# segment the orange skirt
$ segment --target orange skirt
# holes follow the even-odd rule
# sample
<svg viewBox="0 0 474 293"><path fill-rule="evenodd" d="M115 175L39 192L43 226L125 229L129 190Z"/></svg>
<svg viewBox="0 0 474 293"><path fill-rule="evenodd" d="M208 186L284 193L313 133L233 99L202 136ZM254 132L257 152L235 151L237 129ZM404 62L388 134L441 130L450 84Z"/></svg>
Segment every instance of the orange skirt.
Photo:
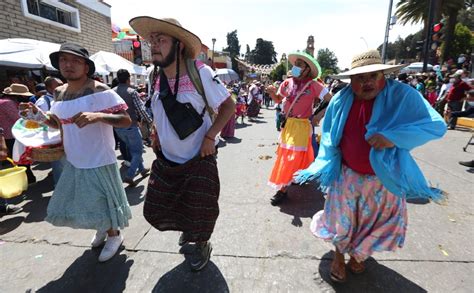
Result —
<svg viewBox="0 0 474 293"><path fill-rule="evenodd" d="M280 143L277 150L277 157L268 184L277 189L290 185L293 179L294 173L302 169L307 169L314 160L313 147L312 149L311 136L312 132L311 125L308 119L301 119L289 118L280 136ZM301 141L306 141L306 145L302 145Z"/></svg>

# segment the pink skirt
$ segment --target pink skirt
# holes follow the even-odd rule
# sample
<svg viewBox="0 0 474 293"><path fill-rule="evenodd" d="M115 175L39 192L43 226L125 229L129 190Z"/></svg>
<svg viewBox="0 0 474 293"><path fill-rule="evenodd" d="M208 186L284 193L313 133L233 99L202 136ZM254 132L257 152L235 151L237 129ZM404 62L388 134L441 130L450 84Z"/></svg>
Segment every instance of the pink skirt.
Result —
<svg viewBox="0 0 474 293"><path fill-rule="evenodd" d="M224 138L230 137L234 137L235 129L235 114L233 114L224 127L221 131L221 132L220 136Z"/></svg>
<svg viewBox="0 0 474 293"><path fill-rule="evenodd" d="M377 177L373 175L362 175L343 165L341 175L328 190L324 211L320 211L314 215L310 228L315 236L332 242L341 253L347 253L360 262L365 260L375 251L392 251L403 246L407 225L407 212L405 199L397 196L388 191Z"/></svg>

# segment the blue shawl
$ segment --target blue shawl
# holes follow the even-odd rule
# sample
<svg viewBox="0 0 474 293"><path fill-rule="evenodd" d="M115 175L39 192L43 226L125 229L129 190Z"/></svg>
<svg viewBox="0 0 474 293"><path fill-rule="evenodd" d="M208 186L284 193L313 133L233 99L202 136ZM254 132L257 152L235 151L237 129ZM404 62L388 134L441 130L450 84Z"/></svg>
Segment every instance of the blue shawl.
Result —
<svg viewBox="0 0 474 293"><path fill-rule="evenodd" d="M378 94L374 103L371 119L367 125L366 140L377 133L381 134L393 143L396 147L377 150L371 148L369 157L371 165L376 175L388 190L398 196L408 198L423 198L439 200L443 197L439 189L429 187L423 174L410 154L411 150L426 143L431 140L440 138L446 133L446 125L443 119L416 90L408 85L392 80L387 80L384 89ZM351 87L347 86L332 98L326 112L322 126L322 135L319 152L317 157L310 167L295 173L294 181L301 184L307 181L317 179L323 191L329 186L340 176L342 156L339 146L347 118L353 102L354 96Z"/></svg>

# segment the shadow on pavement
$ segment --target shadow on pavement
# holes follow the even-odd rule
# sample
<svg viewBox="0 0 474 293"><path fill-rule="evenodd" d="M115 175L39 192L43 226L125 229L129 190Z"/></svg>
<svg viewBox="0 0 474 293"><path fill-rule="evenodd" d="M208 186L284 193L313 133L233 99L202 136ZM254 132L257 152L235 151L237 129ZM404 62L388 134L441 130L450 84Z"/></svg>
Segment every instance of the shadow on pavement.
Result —
<svg viewBox="0 0 474 293"><path fill-rule="evenodd" d="M258 124L269 123L265 120L259 120L259 119L263 119L264 118L259 116L257 120L256 118L253 118L251 121L249 118L248 122Z"/></svg>
<svg viewBox="0 0 474 293"><path fill-rule="evenodd" d="M288 189L288 197L280 206L280 211L293 216L292 224L297 227L301 227L302 223L301 218L312 218L314 214L323 209L325 200L322 192L320 191L315 183L310 183L305 185L291 185Z"/></svg>
<svg viewBox="0 0 474 293"><path fill-rule="evenodd" d="M253 124L248 124L244 122L245 123L237 123L236 121L235 128L235 129L239 129L251 126Z"/></svg>
<svg viewBox="0 0 474 293"><path fill-rule="evenodd" d="M337 292L385 292L383 293L392 292L396 293L403 292L407 292L414 293L427 291L395 271L379 263L374 258L369 258L366 262L366 270L364 273L357 275L347 271L347 281L344 283L335 283L330 278L330 266L333 258L334 252L332 251L325 254L322 259L319 266L319 277L321 278Z"/></svg>
<svg viewBox="0 0 474 293"><path fill-rule="evenodd" d="M24 220L24 217L20 216L12 217L14 218L9 218L5 220L1 219L2 218L0 215L0 235L3 235L8 233L16 229L17 227L21 225Z"/></svg>
<svg viewBox="0 0 474 293"><path fill-rule="evenodd" d="M225 140L226 143L233 144L241 143L242 141L242 139L241 138L233 137L227 137L222 139Z"/></svg>
<svg viewBox="0 0 474 293"><path fill-rule="evenodd" d="M204 269L198 272L194 272L190 271L189 265L184 261L161 277L151 292L158 293L167 293L196 292L220 292L230 292L227 283L219 269L211 260Z"/></svg>
<svg viewBox="0 0 474 293"><path fill-rule="evenodd" d="M113 292L123 292L126 287L126 281L129 275L130 269L133 264L133 260L127 260L126 255L116 255L110 260L104 263L99 263L97 259L100 252L100 249L86 251L70 265L59 279L50 282L36 292Z"/></svg>
<svg viewBox="0 0 474 293"><path fill-rule="evenodd" d="M144 201L145 195L145 191L144 193L145 187L143 186L138 186L136 187L126 187L125 190L127 197L129 205L132 206L138 205Z"/></svg>

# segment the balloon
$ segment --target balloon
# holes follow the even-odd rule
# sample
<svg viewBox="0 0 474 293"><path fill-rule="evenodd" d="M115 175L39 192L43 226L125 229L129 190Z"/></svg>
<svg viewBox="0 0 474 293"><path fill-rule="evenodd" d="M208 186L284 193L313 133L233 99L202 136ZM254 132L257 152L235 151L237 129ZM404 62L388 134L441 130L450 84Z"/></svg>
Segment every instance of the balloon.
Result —
<svg viewBox="0 0 474 293"><path fill-rule="evenodd" d="M125 32L121 32L117 35L117 39L121 40L122 39L126 37L126 33Z"/></svg>

